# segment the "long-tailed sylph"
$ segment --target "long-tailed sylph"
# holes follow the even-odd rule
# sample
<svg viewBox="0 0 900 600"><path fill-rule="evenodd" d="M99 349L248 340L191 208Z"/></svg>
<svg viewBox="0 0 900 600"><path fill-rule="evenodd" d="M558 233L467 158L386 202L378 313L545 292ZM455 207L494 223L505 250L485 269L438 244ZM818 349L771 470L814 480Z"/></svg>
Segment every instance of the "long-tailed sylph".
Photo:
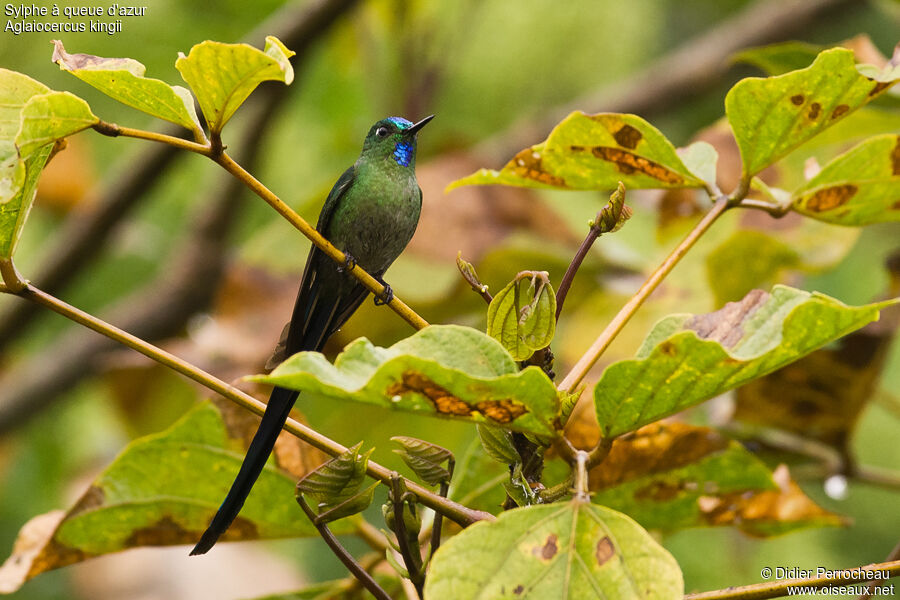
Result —
<svg viewBox="0 0 900 600"><path fill-rule="evenodd" d="M361 154L354 164L342 174L331 190L319 215L317 231L348 256L345 265L337 264L314 245L310 251L291 318L267 367L274 366L293 354L302 351L319 351L330 336L338 330L370 293L350 272L355 263L380 280L388 268L403 251L417 229L423 195L415 177L416 136L419 130L432 119L433 114L414 124L400 117L389 117L374 124L366 137ZM264 415L232 486L210 525L192 551L191 555L206 553L229 527L239 512L272 451L275 441L300 393L275 386L270 396ZM375 301L390 302L392 292L387 284L384 297Z"/></svg>

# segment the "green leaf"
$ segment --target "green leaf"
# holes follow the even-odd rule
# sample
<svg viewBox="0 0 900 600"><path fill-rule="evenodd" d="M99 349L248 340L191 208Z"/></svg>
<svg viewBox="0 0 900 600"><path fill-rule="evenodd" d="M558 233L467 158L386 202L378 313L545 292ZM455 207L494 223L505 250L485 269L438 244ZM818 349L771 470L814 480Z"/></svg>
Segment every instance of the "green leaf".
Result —
<svg viewBox="0 0 900 600"><path fill-rule="evenodd" d="M45 94L32 96L26 103L20 114L21 125L15 139L15 143L21 157L25 157L38 148L52 143L96 124L99 120L91 111L89 105L83 100L68 92L51 91Z"/></svg>
<svg viewBox="0 0 900 600"><path fill-rule="evenodd" d="M704 141L697 141L684 148L677 149L677 153L689 170L700 179L709 184L716 184L718 153L713 145Z"/></svg>
<svg viewBox="0 0 900 600"><path fill-rule="evenodd" d="M778 238L756 230L738 230L707 255L706 264L707 276L715 297L715 305L720 306L726 302L739 300L755 288L771 286L782 270L796 266L800 261L800 256L792 247ZM739 264L740 268L733 268Z"/></svg>
<svg viewBox="0 0 900 600"><path fill-rule="evenodd" d="M866 69L866 75L861 73L867 65L856 66L853 51L838 48L823 51L809 68L770 78L748 78L739 82L728 92L725 102L727 116L741 152L744 175L754 175L801 144L869 102L889 88L900 76L891 72L875 73Z"/></svg>
<svg viewBox="0 0 900 600"><path fill-rule="evenodd" d="M443 463L453 458L452 452L437 445L420 439L404 436L393 436L391 440L401 445L401 449L394 449L395 453L399 454L408 467L414 471L418 477L430 485L436 485L440 483L449 483L451 475L449 469L442 467Z"/></svg>
<svg viewBox="0 0 900 600"><path fill-rule="evenodd" d="M328 505L337 504L349 498L357 493L365 480L367 461L373 450L372 448L364 454L360 453L362 442L360 442L342 454L329 460L303 477L297 484L296 488L297 492L309 495L320 503Z"/></svg>
<svg viewBox="0 0 900 600"><path fill-rule="evenodd" d="M208 41L195 45L186 57L182 53L176 62L176 67L195 94L212 133L219 133L234 113L261 82L271 80L283 82L288 86L293 80L293 70L288 59L295 54L286 48L277 38L268 35L264 51L245 44L230 44Z"/></svg>
<svg viewBox="0 0 900 600"><path fill-rule="evenodd" d="M620 361L609 366L594 389L595 411L604 436L617 436L695 405L773 371L846 334L878 318L879 309L893 302L888 302L851 307L827 296L778 285L769 293L755 289L740 302L730 303L718 311L702 315L672 315L660 321L647 336L635 359Z"/></svg>
<svg viewBox="0 0 900 600"><path fill-rule="evenodd" d="M451 499L471 508L497 514L500 510L506 496L502 485L510 477L508 462L502 464L487 454L480 439L476 438L469 445L456 467L449 495Z"/></svg>
<svg viewBox="0 0 900 600"><path fill-rule="evenodd" d="M506 430L496 427L478 424L477 428L477 432L485 453L496 461L509 465L515 464L521 461L521 458L513 445L511 433Z"/></svg>
<svg viewBox="0 0 900 600"><path fill-rule="evenodd" d="M21 569L21 582L46 571L101 555L139 546L193 544L205 529L226 494L243 459L243 431L235 440L221 413L211 402L202 402L166 431L141 438L131 443L94 481L86 492L66 514L59 514L55 524L43 529L45 537L41 544L35 543L30 525L23 527L21 536L30 540L28 556L13 555L0 571L0 579L6 583L11 570ZM294 501L294 478L268 465L255 484L240 514L222 539L237 540L319 535ZM347 524L336 531L347 532L351 526Z"/></svg>
<svg viewBox="0 0 900 600"><path fill-rule="evenodd" d="M683 579L675 559L632 519L616 511L577 500L569 502L515 509L502 513L495 522L479 522L467 528L440 547L433 559L425 586L425 600L445 599L466 600L479 598L529 600L556 598L603 599L682 599Z"/></svg>
<svg viewBox="0 0 900 600"><path fill-rule="evenodd" d="M555 435L554 425L559 403L554 385L538 367L529 367L520 371L515 361L497 341L474 329L452 325L427 327L388 348L376 347L363 337L348 345L331 365L321 353L303 352L293 355L268 375L253 376L248 379L310 393L333 399L361 401L391 409L497 425L516 430L547 436Z"/></svg>
<svg viewBox="0 0 900 600"><path fill-rule="evenodd" d="M662 133L640 117L628 114L606 113L590 115L576 110L553 129L546 141L521 151L499 171L483 169L448 185L447 191L459 186L501 184L525 187L542 187L589 190L615 188L620 180L629 189L703 187L703 182L689 171L677 154L674 147Z"/></svg>
<svg viewBox="0 0 900 600"><path fill-rule="evenodd" d="M814 177L792 195L792 209L805 215L827 222L842 225L859 226L888 221L900 221L900 135L890 134L870 138L830 162Z"/></svg>
<svg viewBox="0 0 900 600"><path fill-rule="evenodd" d="M21 125L21 114L22 110L31 97L49 92L49 88L37 81L20 73L0 68L0 258L8 258L12 256L23 225L31 206L40 172L49 155L49 150L45 153L34 153L27 162L21 158L15 144L15 138Z"/></svg>
<svg viewBox="0 0 900 600"><path fill-rule="evenodd" d="M114 99L143 112L179 125L196 132L202 131L195 110L193 97L186 88L179 86L172 86L160 80L144 77L145 66L138 61L128 58L105 58L87 54L70 54L66 52L62 42L54 39L54 50L52 60L59 65L61 70L65 70Z"/></svg>
<svg viewBox="0 0 900 600"><path fill-rule="evenodd" d="M758 47L749 48L734 54L731 58L732 62L748 64L757 67L770 76L775 76L808 67L825 48L824 46L796 41L789 41Z"/></svg>
<svg viewBox="0 0 900 600"><path fill-rule="evenodd" d="M537 350L547 347L553 339L555 327L556 298L547 273L526 271L518 274L515 279L494 296L489 306L487 316L487 333L502 344L516 361L526 360Z"/></svg>
<svg viewBox="0 0 900 600"><path fill-rule="evenodd" d="M49 144L31 153L25 160L20 160L14 148L12 155L7 154L7 160L14 165L8 179L4 176L0 176L0 259L12 257L34 199L40 175L51 153L53 145ZM13 194L4 202L3 197L9 193ZM0 148L6 145L0 142ZM0 168L0 174L6 169ZM4 161L2 165L9 164Z"/></svg>
<svg viewBox="0 0 900 600"><path fill-rule="evenodd" d="M728 439L712 429L679 423L654 423L615 441L605 461L590 471L592 502L626 513L646 528L667 531L700 526L734 526L752 535L768 535L813 526L842 524L841 518L820 508L804 495L789 478L776 484L768 468L738 442Z"/></svg>

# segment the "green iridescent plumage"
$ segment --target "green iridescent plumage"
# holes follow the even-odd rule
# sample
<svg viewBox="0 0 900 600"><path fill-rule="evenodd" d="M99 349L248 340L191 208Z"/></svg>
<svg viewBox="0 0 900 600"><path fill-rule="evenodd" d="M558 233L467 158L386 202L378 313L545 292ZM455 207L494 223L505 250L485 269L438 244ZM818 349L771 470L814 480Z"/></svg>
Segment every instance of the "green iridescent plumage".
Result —
<svg viewBox="0 0 900 600"><path fill-rule="evenodd" d="M422 195L415 176L416 134L433 117L428 117L415 124L398 117L390 117L374 124L366 137L361 154L355 163L342 174L330 192L320 213L317 228L331 243L345 252L360 267L379 279L405 248L416 229L421 209ZM348 272L351 265L338 265L313 245L309 254L291 319L269 363L273 367L295 352L320 350L329 337L340 328L370 293ZM271 395L264 415L235 480L223 503L191 554L202 554L208 551L234 520L262 469L297 397L297 392L276 387Z"/></svg>

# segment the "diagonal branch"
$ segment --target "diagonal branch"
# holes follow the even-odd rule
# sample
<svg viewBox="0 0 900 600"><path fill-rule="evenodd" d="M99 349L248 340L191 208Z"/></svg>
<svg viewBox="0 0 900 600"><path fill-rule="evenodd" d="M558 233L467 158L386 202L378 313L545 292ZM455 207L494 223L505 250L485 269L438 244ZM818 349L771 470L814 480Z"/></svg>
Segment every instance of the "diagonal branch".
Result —
<svg viewBox="0 0 900 600"><path fill-rule="evenodd" d="M886 572L890 577L900 574L900 560L886 562L870 564L855 568L847 569L828 570L824 576L808 578L799 578L785 579L737 587L730 587L725 589L685 595L685 600L759 600L790 595L790 590L795 590L799 588L810 588L819 589L836 584L867 582L879 573Z"/></svg>

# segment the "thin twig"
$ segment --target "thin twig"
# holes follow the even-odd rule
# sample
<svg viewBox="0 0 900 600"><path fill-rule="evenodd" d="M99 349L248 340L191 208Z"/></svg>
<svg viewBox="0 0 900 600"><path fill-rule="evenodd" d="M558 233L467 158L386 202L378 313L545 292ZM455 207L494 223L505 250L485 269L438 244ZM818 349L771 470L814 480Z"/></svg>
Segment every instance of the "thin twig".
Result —
<svg viewBox="0 0 900 600"><path fill-rule="evenodd" d="M19 295L44 306L63 316L135 350L210 389L261 417L265 410L265 404L197 367L139 338L113 326L50 295L29 284ZM494 520L493 515L482 511L474 510L442 497L411 481L403 479L407 489L417 497L420 503L441 513L464 527L481 520ZM347 448L314 430L292 419L288 419L284 429L295 436L333 457L347 452ZM392 471L370 460L367 464L367 475L386 484L390 484Z"/></svg>
<svg viewBox="0 0 900 600"><path fill-rule="evenodd" d="M631 299L623 307L565 377L559 386L560 391L572 393L582 380L641 305L715 221L729 208L730 201L726 198L718 198L711 209L677 247L669 255L644 283Z"/></svg>
<svg viewBox="0 0 900 600"><path fill-rule="evenodd" d="M599 228L595 226L591 226L586 237L582 242L575 255L569 265L557 290L556 297L556 312L555 317L557 322L562 311L563 306L572 282L577 272L595 241L599 238L600 234Z"/></svg>
<svg viewBox="0 0 900 600"><path fill-rule="evenodd" d="M863 592L859 595L858 600L867 600L872 597L875 588L881 585L887 580L879 577L870 581ZM887 556L884 562L896 561L900 560L900 542L898 542Z"/></svg>
<svg viewBox="0 0 900 600"><path fill-rule="evenodd" d="M393 600L387 593L375 580L354 558L342 545L328 528L326 524L318 522L315 513L309 506L301 494L297 494L297 501L320 535L332 551L360 583L379 600Z"/></svg>
<svg viewBox="0 0 900 600"><path fill-rule="evenodd" d="M179 137L166 134L121 126L113 123L101 121L91 127L100 134L111 137L128 137L163 143L176 148L207 156L212 155L212 149L210 144L203 144L183 139Z"/></svg>
<svg viewBox="0 0 900 600"><path fill-rule="evenodd" d="M394 521L394 530L401 556L404 562L410 580L413 584L419 597L423 597L424 578L421 569L422 564L421 557L421 551L418 545L414 548L410 545L411 539L418 539L411 535L407 528L403 515L406 508L406 500L401 478L398 473L393 473L391 479L391 488L390 499L393 505Z"/></svg>
<svg viewBox="0 0 900 600"><path fill-rule="evenodd" d="M684 600L759 600L789 595L788 589L805 588L823 588L831 584L850 583L869 581L872 571L886 571L892 576L900 574L900 560L879 563L875 563L851 569L842 569L834 570L822 577L786 579L718 590L684 595Z"/></svg>
<svg viewBox="0 0 900 600"><path fill-rule="evenodd" d="M431 535L429 555L433 557L434 554L440 545L442 532L442 524L443 516L439 513L435 513ZM439 490L439 495L446 498L449 491L449 484L453 476L455 465L455 458L451 455L448 459L448 469L449 475L447 480L441 482Z"/></svg>

